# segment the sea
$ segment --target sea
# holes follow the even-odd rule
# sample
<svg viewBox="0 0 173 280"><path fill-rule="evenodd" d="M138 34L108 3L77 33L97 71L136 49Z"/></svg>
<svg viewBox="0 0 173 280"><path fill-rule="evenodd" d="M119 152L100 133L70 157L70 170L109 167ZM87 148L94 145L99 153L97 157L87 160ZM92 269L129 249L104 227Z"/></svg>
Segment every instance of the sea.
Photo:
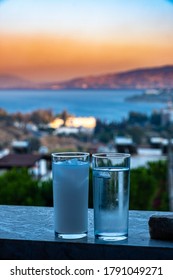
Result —
<svg viewBox="0 0 173 280"><path fill-rule="evenodd" d="M4 109L9 113L19 112L26 113L41 109L51 109L54 114L58 114L65 110L76 116L92 116L105 122L109 123L113 121L116 122L120 122L128 118L130 112L137 112L145 114L149 116L155 111L159 111L164 108L165 108L166 104L157 102L143 102L127 101L126 98L135 95L144 93L142 90L0 90L0 108ZM131 166L134 168L147 165L147 161L155 161L166 158L160 153L156 154L155 151L150 150L149 152L144 151L144 153L140 152L140 155L133 156L132 159Z"/></svg>
<svg viewBox="0 0 173 280"><path fill-rule="evenodd" d="M141 90L0 90L0 108L4 109L9 113L20 112L24 113L31 112L38 109L50 109L56 114L60 113L64 110L66 110L71 114L78 116L92 116L103 121L108 122L114 121L116 122L120 122L124 119L128 118L129 112L139 112L147 115L151 115L153 111L160 110L166 106L166 104L153 102L154 103L143 102L127 101L126 98L137 94L141 94L144 92Z"/></svg>

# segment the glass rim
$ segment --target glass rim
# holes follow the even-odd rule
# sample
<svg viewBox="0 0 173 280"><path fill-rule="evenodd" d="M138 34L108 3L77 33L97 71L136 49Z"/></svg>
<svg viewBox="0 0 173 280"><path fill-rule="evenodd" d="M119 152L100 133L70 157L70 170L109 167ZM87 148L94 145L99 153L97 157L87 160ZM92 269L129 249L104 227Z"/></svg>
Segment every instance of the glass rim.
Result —
<svg viewBox="0 0 173 280"><path fill-rule="evenodd" d="M76 158L84 156L90 156L90 153L86 152L58 152L56 153L57 152L51 154L52 157L63 157L61 158L72 157L70 158L74 157Z"/></svg>
<svg viewBox="0 0 173 280"><path fill-rule="evenodd" d="M104 158L102 159L111 158L130 158L131 156L131 154L127 153L119 153L113 152L110 152L106 153L96 153L92 154L92 157L95 158Z"/></svg>

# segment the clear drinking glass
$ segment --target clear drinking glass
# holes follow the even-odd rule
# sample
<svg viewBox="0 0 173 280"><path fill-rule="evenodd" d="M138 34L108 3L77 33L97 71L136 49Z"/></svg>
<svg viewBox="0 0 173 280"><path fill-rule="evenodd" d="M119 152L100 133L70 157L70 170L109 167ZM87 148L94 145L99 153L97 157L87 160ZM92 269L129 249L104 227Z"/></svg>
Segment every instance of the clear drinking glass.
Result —
<svg viewBox="0 0 173 280"><path fill-rule="evenodd" d="M94 220L94 229L95 237L106 241L114 241L126 239L128 236L128 223L129 201L130 179L130 154L116 153L102 153L98 154L93 154L92 158L93 178Z"/></svg>
<svg viewBox="0 0 173 280"><path fill-rule="evenodd" d="M53 185L53 191L54 213L54 220L55 232L58 237L71 239L76 238L81 238L86 236L88 228L88 194L89 172L89 153L85 153L79 152L75 153L71 152L63 153L53 153L52 156Z"/></svg>

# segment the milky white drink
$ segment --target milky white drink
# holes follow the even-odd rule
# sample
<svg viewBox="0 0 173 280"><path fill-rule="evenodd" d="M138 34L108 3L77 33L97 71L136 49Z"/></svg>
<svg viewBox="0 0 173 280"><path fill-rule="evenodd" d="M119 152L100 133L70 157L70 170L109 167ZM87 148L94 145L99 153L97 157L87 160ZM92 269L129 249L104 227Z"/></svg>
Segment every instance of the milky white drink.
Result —
<svg viewBox="0 0 173 280"><path fill-rule="evenodd" d="M55 227L55 231L60 237L69 238L76 238L78 235L82 237L86 235L88 224L88 186L89 166L88 162L79 161L77 158L63 161L53 162L53 187L54 207Z"/></svg>

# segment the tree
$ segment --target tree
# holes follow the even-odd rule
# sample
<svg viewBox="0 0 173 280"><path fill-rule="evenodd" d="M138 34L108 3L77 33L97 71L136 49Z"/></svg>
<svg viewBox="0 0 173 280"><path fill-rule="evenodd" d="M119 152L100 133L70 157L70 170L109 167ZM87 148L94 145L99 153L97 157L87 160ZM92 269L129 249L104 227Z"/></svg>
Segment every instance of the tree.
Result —
<svg viewBox="0 0 173 280"><path fill-rule="evenodd" d="M132 137L133 141L137 144L141 144L142 142L143 140L144 142L145 136L145 132L143 128L144 127L142 127L138 125L133 125L135 126L131 126L126 129L126 133Z"/></svg>
<svg viewBox="0 0 173 280"><path fill-rule="evenodd" d="M131 178L130 201L130 209L143 210L152 210L167 211L169 210L168 201L167 177L167 162L163 161L159 161L157 162L152 162L148 163L147 167L140 167L131 170Z"/></svg>
<svg viewBox="0 0 173 280"><path fill-rule="evenodd" d="M69 111L64 110L60 113L62 114L59 114L59 116L64 122L64 127L66 124L66 122L68 118L72 116L72 115L67 112Z"/></svg>
<svg viewBox="0 0 173 280"><path fill-rule="evenodd" d="M169 209L168 197L167 178L167 162L163 161L153 162L148 163L147 167L140 167L131 170L130 205L130 210L149 210L168 211ZM18 168L10 170L0 176L0 204L19 205L47 206L53 206L53 200L52 179L45 182L40 181L32 178L27 169ZM93 201L92 170L90 167L89 180L89 208L93 208Z"/></svg>
<svg viewBox="0 0 173 280"><path fill-rule="evenodd" d="M12 169L6 172L2 175L0 177L0 204L19 205L35 205L40 206L45 204L45 200L44 199L41 195L41 191L39 187L38 186L38 181L32 178L33 177L29 174L27 169L19 168L15 169Z"/></svg>
<svg viewBox="0 0 173 280"><path fill-rule="evenodd" d="M128 122L131 124L138 124L136 123L141 124L143 124L147 122L148 120L148 119L147 115L146 115L142 113L134 112L130 112L129 115Z"/></svg>
<svg viewBox="0 0 173 280"><path fill-rule="evenodd" d="M41 143L39 139L40 138L34 137L32 137L28 139L30 152L38 151L40 147Z"/></svg>
<svg viewBox="0 0 173 280"><path fill-rule="evenodd" d="M53 206L53 193L52 180L50 179L51 180L44 181L40 183L39 184L41 195L41 196L44 201L44 206Z"/></svg>
<svg viewBox="0 0 173 280"><path fill-rule="evenodd" d="M29 119L30 121L37 125L42 124L46 124L52 121L54 117L53 114L51 110L38 110L33 112L32 112Z"/></svg>

